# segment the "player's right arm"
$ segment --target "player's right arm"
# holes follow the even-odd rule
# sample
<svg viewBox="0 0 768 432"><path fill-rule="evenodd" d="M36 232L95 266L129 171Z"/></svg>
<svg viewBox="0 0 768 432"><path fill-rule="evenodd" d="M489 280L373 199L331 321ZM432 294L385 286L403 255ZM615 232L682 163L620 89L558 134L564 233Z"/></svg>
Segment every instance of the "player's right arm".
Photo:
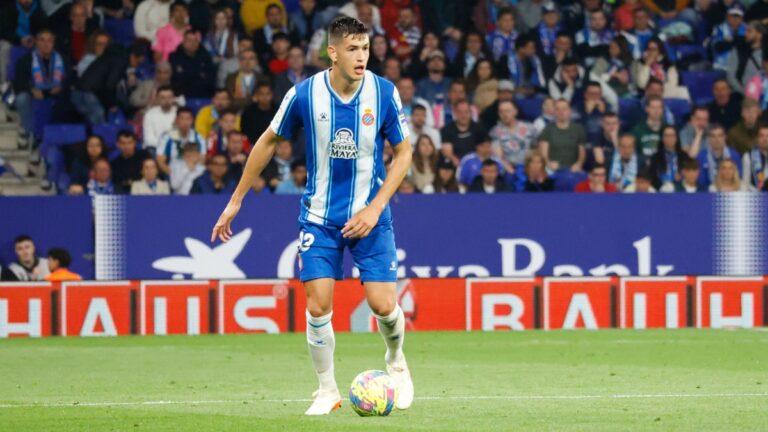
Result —
<svg viewBox="0 0 768 432"><path fill-rule="evenodd" d="M241 178L226 207L219 218L212 231L211 242L215 241L217 237L224 242L228 241L232 235L231 223L239 211L243 199L274 155L278 136L290 139L295 129L299 126L300 121L299 103L297 103L296 87L292 87L286 94L276 114L269 126L262 134L252 148L242 174Z"/></svg>

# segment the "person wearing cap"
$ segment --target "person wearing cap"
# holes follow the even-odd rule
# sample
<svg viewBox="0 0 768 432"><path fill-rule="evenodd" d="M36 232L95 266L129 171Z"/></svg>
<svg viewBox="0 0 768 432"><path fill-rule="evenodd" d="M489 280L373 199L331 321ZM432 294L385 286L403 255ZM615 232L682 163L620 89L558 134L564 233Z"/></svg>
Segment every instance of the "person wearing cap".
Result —
<svg viewBox="0 0 768 432"><path fill-rule="evenodd" d="M537 44L537 52L540 57L549 56L554 53L555 43L558 34L561 30L560 19L560 15L555 4L549 0L541 6L541 19L535 27L532 27L528 34Z"/></svg>
<svg viewBox="0 0 768 432"><path fill-rule="evenodd" d="M746 30L744 43L736 45L729 53L727 63L727 79L733 90L744 94L746 84L750 82L752 78L760 74L764 58L763 45L763 39L766 34L766 27L762 24L756 21L752 21L748 25Z"/></svg>
<svg viewBox="0 0 768 432"><path fill-rule="evenodd" d="M713 67L717 69L727 70L729 53L738 43L743 42L746 34L747 26L743 23L744 12L743 8L735 2L728 8L726 19L714 28L710 40L710 46L712 50L713 60Z"/></svg>
<svg viewBox="0 0 768 432"><path fill-rule="evenodd" d="M418 81L417 86L416 96L424 99L433 106L444 103L451 80L445 76L446 64L445 56L442 51L437 50L430 53L427 59L427 76Z"/></svg>

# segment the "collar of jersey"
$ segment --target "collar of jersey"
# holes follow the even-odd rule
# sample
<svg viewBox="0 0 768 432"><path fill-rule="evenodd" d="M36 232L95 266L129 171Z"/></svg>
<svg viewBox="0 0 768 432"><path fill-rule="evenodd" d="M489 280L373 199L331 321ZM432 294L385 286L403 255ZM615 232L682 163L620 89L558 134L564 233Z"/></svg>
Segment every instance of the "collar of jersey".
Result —
<svg viewBox="0 0 768 432"><path fill-rule="evenodd" d="M332 87L329 80L330 69L327 69L324 74L324 80L327 87L330 93L337 102L343 105L347 105L351 104L355 102L363 87L365 79L365 73L360 85L353 96L352 96L348 102L344 102L340 96L336 92Z"/></svg>

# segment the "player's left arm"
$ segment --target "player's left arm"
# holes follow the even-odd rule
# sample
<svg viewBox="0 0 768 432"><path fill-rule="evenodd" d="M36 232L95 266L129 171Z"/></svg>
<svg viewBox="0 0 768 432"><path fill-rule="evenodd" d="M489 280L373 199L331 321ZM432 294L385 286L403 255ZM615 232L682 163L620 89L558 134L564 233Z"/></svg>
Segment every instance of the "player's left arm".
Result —
<svg viewBox="0 0 768 432"><path fill-rule="evenodd" d="M376 195L369 205L355 215L346 223L342 229L343 236L346 238L365 238L377 224L380 216L406 176L410 169L413 151L408 137L393 147L393 157L388 174Z"/></svg>

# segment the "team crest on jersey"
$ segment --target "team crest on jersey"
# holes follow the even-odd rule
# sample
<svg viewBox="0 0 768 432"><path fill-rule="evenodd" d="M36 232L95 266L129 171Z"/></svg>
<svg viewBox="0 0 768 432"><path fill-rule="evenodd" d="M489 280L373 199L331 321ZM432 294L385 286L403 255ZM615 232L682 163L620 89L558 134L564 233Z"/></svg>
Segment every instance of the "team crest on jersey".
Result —
<svg viewBox="0 0 768 432"><path fill-rule="evenodd" d="M375 119L371 109L366 109L365 112L362 117L362 121L363 125L367 126L371 126L374 123Z"/></svg>
<svg viewBox="0 0 768 432"><path fill-rule="evenodd" d="M352 131L346 128L338 129L335 134L334 139L331 143L330 157L338 159L357 159L357 150Z"/></svg>

